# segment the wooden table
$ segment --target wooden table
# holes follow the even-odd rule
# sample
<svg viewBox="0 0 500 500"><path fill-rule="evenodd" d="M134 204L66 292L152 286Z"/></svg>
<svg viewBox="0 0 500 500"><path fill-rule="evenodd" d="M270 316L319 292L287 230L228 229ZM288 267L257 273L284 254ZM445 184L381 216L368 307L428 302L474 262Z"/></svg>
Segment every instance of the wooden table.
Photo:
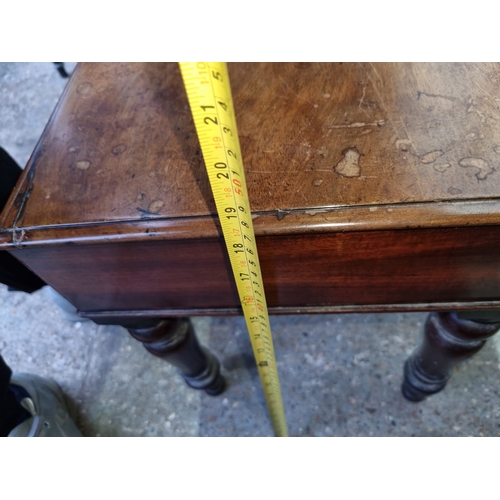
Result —
<svg viewBox="0 0 500 500"><path fill-rule="evenodd" d="M233 63L229 69L250 198L270 313L291 313L371 311L463 311L431 315L425 331L440 330L454 347L428 333L423 345L408 362L405 395L416 400L443 387L454 363L472 352L500 327L500 195L500 65L476 64ZM194 315L238 313L239 302L227 259L205 170L178 67L175 63L79 64L7 205L0 223L0 248L8 250L95 322L124 324L156 354L164 356L166 347L160 347L157 320ZM178 331L180 322L162 321L162 330ZM442 370L433 370L435 355Z"/></svg>

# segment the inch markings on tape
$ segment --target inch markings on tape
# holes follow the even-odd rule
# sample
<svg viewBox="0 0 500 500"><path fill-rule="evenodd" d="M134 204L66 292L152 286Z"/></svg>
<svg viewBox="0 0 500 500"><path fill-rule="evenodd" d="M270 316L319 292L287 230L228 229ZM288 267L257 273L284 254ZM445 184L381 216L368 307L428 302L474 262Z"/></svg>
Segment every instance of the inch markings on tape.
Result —
<svg viewBox="0 0 500 500"><path fill-rule="evenodd" d="M287 436L287 429L267 307L250 208L227 68L226 63L204 62L180 63L179 64L214 198L224 238L250 338L275 436Z"/></svg>

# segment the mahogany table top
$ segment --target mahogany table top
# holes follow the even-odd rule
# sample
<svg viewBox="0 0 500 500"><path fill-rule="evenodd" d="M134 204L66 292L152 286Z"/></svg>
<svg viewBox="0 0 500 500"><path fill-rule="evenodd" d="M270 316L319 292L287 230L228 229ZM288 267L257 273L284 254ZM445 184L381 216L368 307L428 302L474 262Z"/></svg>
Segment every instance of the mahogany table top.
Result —
<svg viewBox="0 0 500 500"><path fill-rule="evenodd" d="M456 310L500 307L500 64L232 63L229 71L266 294L271 312L331 312L381 310ZM239 303L179 70L176 63L96 64L78 65L0 219L0 249L7 249L90 318L114 322L121 318L238 312Z"/></svg>
<svg viewBox="0 0 500 500"><path fill-rule="evenodd" d="M257 234L496 224L500 223L500 64L230 63L229 69L251 204ZM46 244L69 239L88 241L101 238L141 238L146 226L164 238L188 238L192 234L216 235L215 209L177 64L173 63L79 64L26 168L25 173L3 214L1 243L5 246Z"/></svg>

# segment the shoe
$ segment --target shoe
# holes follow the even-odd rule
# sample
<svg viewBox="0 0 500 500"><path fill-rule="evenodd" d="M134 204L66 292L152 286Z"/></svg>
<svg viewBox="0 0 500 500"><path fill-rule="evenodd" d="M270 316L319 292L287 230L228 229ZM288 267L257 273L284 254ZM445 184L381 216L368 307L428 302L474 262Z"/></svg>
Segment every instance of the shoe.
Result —
<svg viewBox="0 0 500 500"><path fill-rule="evenodd" d="M8 437L82 437L81 433L72 420L67 409L62 391L54 381L44 379L35 375L21 373L12 375L10 384L24 389L30 396L21 400L20 404L27 410L31 417L21 423L10 432Z"/></svg>

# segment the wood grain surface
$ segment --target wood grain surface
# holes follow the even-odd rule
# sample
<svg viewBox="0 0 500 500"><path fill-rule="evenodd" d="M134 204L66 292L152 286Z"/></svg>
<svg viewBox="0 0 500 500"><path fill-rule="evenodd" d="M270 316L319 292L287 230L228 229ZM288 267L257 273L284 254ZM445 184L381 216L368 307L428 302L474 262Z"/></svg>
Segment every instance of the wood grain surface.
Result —
<svg viewBox="0 0 500 500"><path fill-rule="evenodd" d="M270 312L315 312L365 310L467 309L500 307L500 96L500 64L233 63L229 67L250 199ZM178 66L174 63L79 64L0 219L0 248L8 250L92 318L100 318L237 312L238 301Z"/></svg>
<svg viewBox="0 0 500 500"><path fill-rule="evenodd" d="M229 68L252 209L263 213L304 209L354 207L402 204L410 205L400 220L406 220L414 202L488 200L500 194L500 131L499 64L468 64L234 63ZM92 224L103 222L206 216L216 214L177 64L172 63L102 64L80 65L31 159L2 225L3 229ZM478 224L491 223L491 215L477 219Z"/></svg>
<svg viewBox="0 0 500 500"><path fill-rule="evenodd" d="M370 306L383 311L386 306L420 304L419 309L432 309L432 303L454 302L457 309L484 306L500 299L500 227L458 228L354 232L280 236L263 236L257 239L268 306L272 307L311 311L313 307L340 311L347 306ZM96 244L91 246L65 245L42 248L26 248L12 252L82 311L147 311L162 311L163 315L184 315L188 309L193 313L202 314L207 310L224 312L238 309L239 301L222 239L207 239Z"/></svg>

